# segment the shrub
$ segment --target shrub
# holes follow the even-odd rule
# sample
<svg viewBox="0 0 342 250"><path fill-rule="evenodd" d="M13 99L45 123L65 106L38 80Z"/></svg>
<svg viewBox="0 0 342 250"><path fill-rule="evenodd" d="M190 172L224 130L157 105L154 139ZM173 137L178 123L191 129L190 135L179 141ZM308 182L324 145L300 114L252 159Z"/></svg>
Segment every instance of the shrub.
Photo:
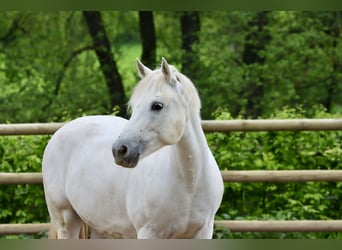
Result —
<svg viewBox="0 0 342 250"><path fill-rule="evenodd" d="M43 189L43 185L22 184L24 185L5 185L0 188L0 204L1 208L0 213L0 223L30 223L47 222L49 221L47 208L45 202ZM50 136L0 136L0 172L41 172L41 160L45 146ZM17 238L17 236L5 236L5 238ZM40 235L36 235L32 237L40 237Z"/></svg>
<svg viewBox="0 0 342 250"><path fill-rule="evenodd" d="M284 131L280 132L251 132L207 133L207 139L221 170L283 170L316 169L342 169L342 131L301 131ZM287 183L225 183L225 195L216 219L223 219L238 220L242 219L249 220L316 220L341 219L342 202L341 204L342 192L340 182L312 182L300 183L291 182ZM342 234L326 233L297 233L279 234L251 233L232 233L222 230L217 230L214 237L243 238L260 238L264 237L279 238L334 238ZM308 117L313 118L330 118L335 117L326 113L322 108L316 107L315 112L307 113L300 108L294 109L287 108L272 115L271 119L279 118L283 119ZM215 114L216 119L233 119L227 110L218 110Z"/></svg>

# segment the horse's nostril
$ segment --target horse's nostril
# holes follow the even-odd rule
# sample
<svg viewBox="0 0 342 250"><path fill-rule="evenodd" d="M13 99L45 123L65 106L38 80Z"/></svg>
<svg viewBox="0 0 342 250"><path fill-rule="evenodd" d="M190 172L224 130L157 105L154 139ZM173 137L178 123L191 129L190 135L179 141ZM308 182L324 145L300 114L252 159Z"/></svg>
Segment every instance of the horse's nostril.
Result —
<svg viewBox="0 0 342 250"><path fill-rule="evenodd" d="M121 156L125 156L127 154L128 150L127 146L123 145L122 144L118 150L118 154Z"/></svg>

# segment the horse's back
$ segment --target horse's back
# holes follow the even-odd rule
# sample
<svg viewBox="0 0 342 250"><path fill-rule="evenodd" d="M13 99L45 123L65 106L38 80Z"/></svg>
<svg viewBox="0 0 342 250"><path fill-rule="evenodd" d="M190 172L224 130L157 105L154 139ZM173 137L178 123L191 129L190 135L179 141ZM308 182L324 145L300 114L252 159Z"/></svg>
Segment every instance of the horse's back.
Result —
<svg viewBox="0 0 342 250"><path fill-rule="evenodd" d="M53 135L45 149L43 159L43 175L50 167L50 163L62 164L66 162L76 149L89 145L85 143L93 143L97 141L101 143L101 141L107 141L107 143L113 143L126 123L127 120L119 117L111 116L86 116L84 117L78 118L66 124Z"/></svg>
<svg viewBox="0 0 342 250"><path fill-rule="evenodd" d="M52 137L49 144L54 143L54 141L63 140L66 138L69 142L79 142L89 138L101 136L107 136L108 138L109 133L113 133L114 140L123 128L127 121L126 119L119 117L113 116L97 115L92 116L86 116L78 118L67 123L59 129L56 132Z"/></svg>

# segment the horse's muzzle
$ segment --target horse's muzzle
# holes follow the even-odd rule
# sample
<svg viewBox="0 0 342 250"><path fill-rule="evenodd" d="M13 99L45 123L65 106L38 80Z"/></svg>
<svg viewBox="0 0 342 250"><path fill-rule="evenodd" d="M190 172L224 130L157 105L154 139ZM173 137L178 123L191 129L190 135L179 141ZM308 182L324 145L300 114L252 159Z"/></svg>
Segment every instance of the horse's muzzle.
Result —
<svg viewBox="0 0 342 250"><path fill-rule="evenodd" d="M127 143L123 143L119 140L118 140L113 144L112 148L112 152L115 160L115 163L123 167L130 168L134 168L137 164L138 163L141 152L139 145L134 146Z"/></svg>

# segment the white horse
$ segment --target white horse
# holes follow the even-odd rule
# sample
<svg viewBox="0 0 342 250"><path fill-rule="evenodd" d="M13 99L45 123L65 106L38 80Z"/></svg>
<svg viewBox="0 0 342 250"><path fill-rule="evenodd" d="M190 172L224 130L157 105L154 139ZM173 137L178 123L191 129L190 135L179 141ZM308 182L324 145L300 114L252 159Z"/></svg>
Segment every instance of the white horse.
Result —
<svg viewBox="0 0 342 250"><path fill-rule="evenodd" d="M220 205L223 193L223 181L217 164L207 144L206 139L201 127L200 113L200 101L197 91L192 83L187 77L180 73L163 58L161 68L152 71L137 60L137 67L141 80L136 87L129 103L132 113L130 120L112 116L91 116L79 118L66 124L53 135L44 152L42 170L45 195L51 221L56 229L58 238L78 238L81 225L84 221L96 236L103 236L109 238L212 238L214 223L214 216Z"/></svg>

